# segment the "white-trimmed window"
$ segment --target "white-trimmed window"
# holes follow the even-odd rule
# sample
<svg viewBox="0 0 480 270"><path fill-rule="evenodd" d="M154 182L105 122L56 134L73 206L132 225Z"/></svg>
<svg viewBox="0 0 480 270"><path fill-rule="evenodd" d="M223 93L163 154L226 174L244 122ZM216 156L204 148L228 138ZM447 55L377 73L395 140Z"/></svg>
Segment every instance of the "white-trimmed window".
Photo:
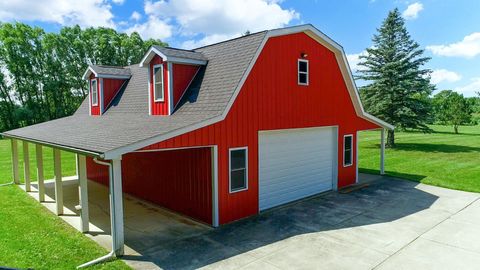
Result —
<svg viewBox="0 0 480 270"><path fill-rule="evenodd" d="M308 85L309 83L309 64L308 60L304 59L298 59L298 84L301 85Z"/></svg>
<svg viewBox="0 0 480 270"><path fill-rule="evenodd" d="M343 145L343 165L344 167L351 166L353 163L353 135L349 134L344 136Z"/></svg>
<svg viewBox="0 0 480 270"><path fill-rule="evenodd" d="M91 89L91 99L93 107L98 105L98 85L97 79L93 79L92 78L90 87Z"/></svg>
<svg viewBox="0 0 480 270"><path fill-rule="evenodd" d="M236 192L248 189L248 150L246 146L241 148L233 148L229 149L229 181L230 193Z"/></svg>
<svg viewBox="0 0 480 270"><path fill-rule="evenodd" d="M159 65L154 65L153 68L153 73L154 101L164 101L164 89L163 70L163 65L161 64Z"/></svg>

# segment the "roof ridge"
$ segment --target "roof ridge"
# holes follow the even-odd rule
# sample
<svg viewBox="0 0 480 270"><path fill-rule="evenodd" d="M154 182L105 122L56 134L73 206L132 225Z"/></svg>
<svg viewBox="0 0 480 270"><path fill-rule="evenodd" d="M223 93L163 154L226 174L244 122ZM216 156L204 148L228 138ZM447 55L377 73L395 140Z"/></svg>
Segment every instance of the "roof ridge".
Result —
<svg viewBox="0 0 480 270"><path fill-rule="evenodd" d="M126 66L121 66L105 65L95 65L91 64L93 65L89 65L95 67L95 66L97 67L112 68L125 69Z"/></svg>
<svg viewBox="0 0 480 270"><path fill-rule="evenodd" d="M238 40L239 39L246 38L253 35L256 35L270 31L271 30L261 30L263 31L254 32L256 33L251 33L247 35L243 35L238 37L229 39L215 43L210 44L199 47L192 49L195 53L197 51L195 50L201 49L212 46L225 43L232 41Z"/></svg>
<svg viewBox="0 0 480 270"><path fill-rule="evenodd" d="M171 47L167 46L163 47L164 46L155 45L155 47L170 49L175 50L188 52L192 52L194 53L196 52L190 49L186 49Z"/></svg>

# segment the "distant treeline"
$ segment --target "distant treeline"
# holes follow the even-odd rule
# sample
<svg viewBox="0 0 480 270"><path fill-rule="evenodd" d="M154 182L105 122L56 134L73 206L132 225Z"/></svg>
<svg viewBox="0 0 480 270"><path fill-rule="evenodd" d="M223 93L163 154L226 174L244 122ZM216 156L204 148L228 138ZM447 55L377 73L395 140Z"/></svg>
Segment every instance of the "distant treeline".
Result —
<svg viewBox="0 0 480 270"><path fill-rule="evenodd" d="M74 112L88 93L87 83L81 78L88 64L123 66L139 62L148 48L154 44L166 46L159 40L142 40L138 33L126 34L107 28L90 28L82 29L78 26L64 27L57 33L47 33L39 27L34 27L21 23L5 23L0 25L0 131L16 128L70 115Z"/></svg>

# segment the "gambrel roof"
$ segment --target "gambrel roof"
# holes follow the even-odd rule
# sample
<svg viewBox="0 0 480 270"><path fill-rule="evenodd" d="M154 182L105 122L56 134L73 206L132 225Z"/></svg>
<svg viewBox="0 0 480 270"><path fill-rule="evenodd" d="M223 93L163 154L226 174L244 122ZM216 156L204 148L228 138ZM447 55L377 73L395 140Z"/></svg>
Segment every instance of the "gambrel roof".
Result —
<svg viewBox="0 0 480 270"><path fill-rule="evenodd" d="M194 61L206 61L203 65L172 115L166 116L148 115L148 88L147 69L138 64L119 69L130 71L131 77L127 84L118 94L105 114L99 117L91 117L88 112L88 97L73 116L63 118L6 132L4 136L35 142L110 159L135 150L223 120L226 116L255 62L269 37L304 32L334 52L358 116L385 128L394 129L392 126L368 114L364 111L342 47L311 25L302 25L293 27L260 32L196 49L191 51L152 47L142 61L149 57L151 51L157 49L167 57L195 57Z"/></svg>

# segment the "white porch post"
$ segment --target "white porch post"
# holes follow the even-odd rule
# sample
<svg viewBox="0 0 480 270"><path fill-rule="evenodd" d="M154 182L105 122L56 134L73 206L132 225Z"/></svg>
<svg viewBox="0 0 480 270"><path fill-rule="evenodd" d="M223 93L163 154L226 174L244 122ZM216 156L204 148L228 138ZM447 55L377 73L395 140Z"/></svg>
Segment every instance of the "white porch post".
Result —
<svg viewBox="0 0 480 270"><path fill-rule="evenodd" d="M213 209L213 227L218 227L219 225L219 218L218 197L218 146L216 145L211 148L212 170L212 185L213 205L212 203Z"/></svg>
<svg viewBox="0 0 480 270"><path fill-rule="evenodd" d="M23 142L23 157L24 171L25 191L29 192L31 191L30 172L29 152L29 147L28 142L24 141Z"/></svg>
<svg viewBox="0 0 480 270"><path fill-rule="evenodd" d="M13 181L15 184L19 184L20 183L19 178L18 157L18 144L16 139L11 139L11 151L12 167Z"/></svg>
<svg viewBox="0 0 480 270"><path fill-rule="evenodd" d="M89 219L88 196L87 180L86 165L86 157L83 155L76 154L77 173L78 177L79 185L79 198L80 206L81 228L81 232L89 232Z"/></svg>
<svg viewBox="0 0 480 270"><path fill-rule="evenodd" d="M59 149L54 148L53 150L54 160L54 167L55 189L55 193L56 209L57 215L62 215L63 213L63 191L62 180L61 159L61 153Z"/></svg>
<svg viewBox="0 0 480 270"><path fill-rule="evenodd" d="M111 169L110 176L110 204L111 210L110 217L111 215L112 233L112 238L114 250L117 256L122 256L124 253L124 230L123 205L122 182L122 178L121 157L117 159L112 159Z"/></svg>
<svg viewBox="0 0 480 270"><path fill-rule="evenodd" d="M385 129L382 128L381 131L381 136L380 153L380 174L383 175L385 174Z"/></svg>
<svg viewBox="0 0 480 270"><path fill-rule="evenodd" d="M41 202L45 201L45 191L44 180L43 159L43 150L42 145L38 144L36 144L36 157L37 177L38 191L39 201Z"/></svg>

